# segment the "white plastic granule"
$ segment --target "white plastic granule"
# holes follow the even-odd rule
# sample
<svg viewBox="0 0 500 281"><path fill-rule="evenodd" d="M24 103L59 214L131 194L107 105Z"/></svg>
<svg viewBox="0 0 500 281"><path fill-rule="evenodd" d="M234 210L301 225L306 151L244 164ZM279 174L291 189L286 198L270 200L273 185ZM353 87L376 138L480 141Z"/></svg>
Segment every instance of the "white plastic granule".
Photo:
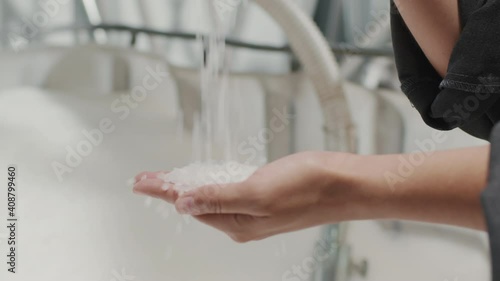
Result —
<svg viewBox="0 0 500 281"><path fill-rule="evenodd" d="M229 162L219 163L206 163L196 162L182 168L176 168L167 174L158 176L167 183L162 187L166 190L171 183L177 191L185 192L205 185L235 183L244 181L256 171L258 167L243 164L233 161Z"/></svg>

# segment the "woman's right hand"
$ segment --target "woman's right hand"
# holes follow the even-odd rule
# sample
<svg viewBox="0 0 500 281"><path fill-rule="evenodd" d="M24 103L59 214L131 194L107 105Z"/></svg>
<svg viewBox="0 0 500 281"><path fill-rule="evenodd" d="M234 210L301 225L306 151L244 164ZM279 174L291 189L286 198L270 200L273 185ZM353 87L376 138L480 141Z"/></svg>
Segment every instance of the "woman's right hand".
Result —
<svg viewBox="0 0 500 281"><path fill-rule="evenodd" d="M146 175L144 180L137 183L134 191L163 199L174 204L180 213L193 215L199 220L226 233L235 240L242 242L261 239L277 234L319 225L363 218L375 214L374 210L368 210L369 203L363 200L375 200L366 193L366 187L357 187L351 177L343 173L345 165L353 157L360 157L352 154L319 152L305 152L288 156L266 165L259 169L245 182L222 185L205 186L180 195L172 188L165 191L160 187L164 184L155 173L144 173L137 176L138 180Z"/></svg>

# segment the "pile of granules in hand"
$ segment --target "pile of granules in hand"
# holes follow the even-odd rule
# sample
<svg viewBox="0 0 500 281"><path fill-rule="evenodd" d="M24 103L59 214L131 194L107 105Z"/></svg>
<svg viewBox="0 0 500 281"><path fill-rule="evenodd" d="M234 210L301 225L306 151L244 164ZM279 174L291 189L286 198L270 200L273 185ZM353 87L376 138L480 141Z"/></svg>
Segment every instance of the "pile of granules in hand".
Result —
<svg viewBox="0 0 500 281"><path fill-rule="evenodd" d="M209 162L207 163L197 162L181 168L176 168L166 174L159 176L167 183L172 184L175 190L183 192L207 185L216 184L220 184L235 183L244 181L256 171L258 167L243 164L233 161L228 162Z"/></svg>

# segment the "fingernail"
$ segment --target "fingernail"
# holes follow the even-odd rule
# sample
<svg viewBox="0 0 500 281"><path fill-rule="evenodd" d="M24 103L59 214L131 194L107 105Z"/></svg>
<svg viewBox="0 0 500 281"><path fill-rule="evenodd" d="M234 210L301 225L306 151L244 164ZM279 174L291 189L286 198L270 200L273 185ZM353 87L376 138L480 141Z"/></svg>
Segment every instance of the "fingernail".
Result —
<svg viewBox="0 0 500 281"><path fill-rule="evenodd" d="M146 195L144 192L134 187L133 189L133 193L141 195Z"/></svg>
<svg viewBox="0 0 500 281"><path fill-rule="evenodd" d="M141 181L145 180L146 178L147 180L147 175L143 175L140 180Z"/></svg>
<svg viewBox="0 0 500 281"><path fill-rule="evenodd" d="M166 191L170 189L170 184L168 183L166 183L162 185L161 188L163 191Z"/></svg>
<svg viewBox="0 0 500 281"><path fill-rule="evenodd" d="M192 214L194 211L195 207L194 198L192 197L183 197L178 200L177 205L178 206L177 209L180 214Z"/></svg>
<svg viewBox="0 0 500 281"><path fill-rule="evenodd" d="M135 185L136 181L135 177L133 178L131 178L126 182L128 187L133 187Z"/></svg>

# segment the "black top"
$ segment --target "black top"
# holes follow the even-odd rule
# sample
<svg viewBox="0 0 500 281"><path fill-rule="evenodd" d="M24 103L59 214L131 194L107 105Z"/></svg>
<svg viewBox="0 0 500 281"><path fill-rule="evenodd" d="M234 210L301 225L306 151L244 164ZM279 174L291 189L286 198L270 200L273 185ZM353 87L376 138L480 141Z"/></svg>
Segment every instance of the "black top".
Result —
<svg viewBox="0 0 500 281"><path fill-rule="evenodd" d="M500 0L460 0L462 31L461 36L454 49L451 57L446 77L442 79L432 66L408 29L393 2L391 6L391 17L392 33L396 62L403 91L420 113L426 123L431 127L442 130L448 130L459 127L470 134L483 139L488 139L492 128L500 119L500 110L496 110L500 105L500 54L498 50L500 43Z"/></svg>
<svg viewBox="0 0 500 281"><path fill-rule="evenodd" d="M494 125L500 121L500 0L459 0L460 16L462 31L459 39L451 55L447 73L443 80L426 57L404 22L392 0L391 1L391 25L395 57L402 90L422 116L424 122L435 129L450 130L458 127L471 135L484 139L491 139L492 146L489 183L481 197L488 224L493 266L493 281L500 281L500 125L492 132Z"/></svg>

